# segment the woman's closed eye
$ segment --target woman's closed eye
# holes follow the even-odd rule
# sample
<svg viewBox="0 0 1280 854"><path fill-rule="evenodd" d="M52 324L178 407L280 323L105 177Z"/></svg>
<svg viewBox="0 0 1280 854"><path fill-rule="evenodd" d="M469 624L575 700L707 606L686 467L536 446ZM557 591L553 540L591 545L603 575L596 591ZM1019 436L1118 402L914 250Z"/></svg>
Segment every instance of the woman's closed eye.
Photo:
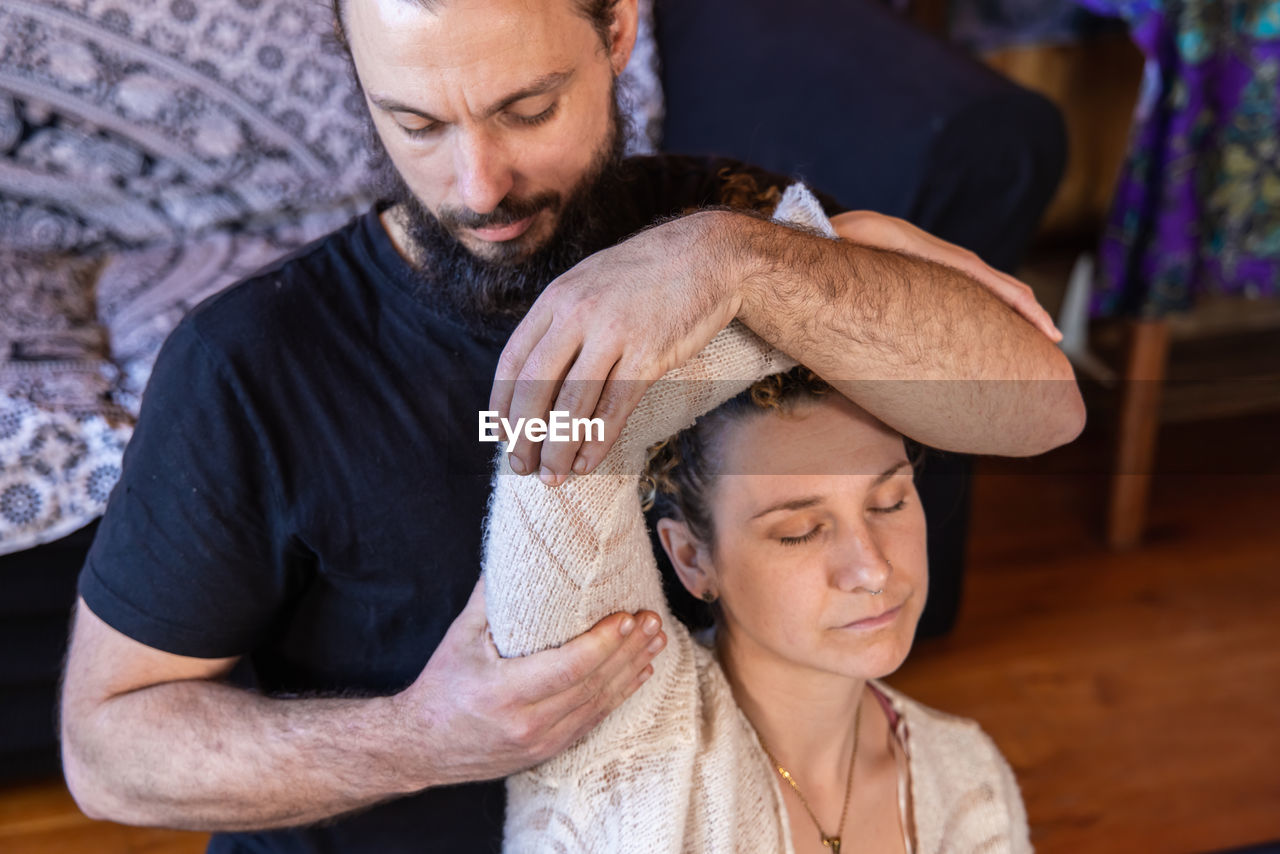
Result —
<svg viewBox="0 0 1280 854"><path fill-rule="evenodd" d="M792 546L800 545L811 541L819 535L823 528L823 524L817 524L806 532L801 534L782 536L776 538L781 545ZM867 508L868 512L882 515L894 513L904 509L907 501L905 497L900 499L895 504L884 506L874 506Z"/></svg>
<svg viewBox="0 0 1280 854"><path fill-rule="evenodd" d="M817 537L820 532L822 526L819 525L814 527L806 533L796 536L780 536L778 539L781 544L790 546L793 545L799 545L810 541Z"/></svg>

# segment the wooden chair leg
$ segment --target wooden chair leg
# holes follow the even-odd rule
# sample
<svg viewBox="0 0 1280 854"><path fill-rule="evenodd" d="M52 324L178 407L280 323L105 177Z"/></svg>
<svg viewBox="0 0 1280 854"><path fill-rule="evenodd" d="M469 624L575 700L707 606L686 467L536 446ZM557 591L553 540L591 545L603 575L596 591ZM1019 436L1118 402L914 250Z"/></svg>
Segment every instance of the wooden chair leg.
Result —
<svg viewBox="0 0 1280 854"><path fill-rule="evenodd" d="M1131 324L1118 424L1115 466L1112 477L1107 529L1107 544L1115 550L1138 546L1144 531L1162 390L1167 364L1169 344L1169 325L1165 320L1137 320Z"/></svg>

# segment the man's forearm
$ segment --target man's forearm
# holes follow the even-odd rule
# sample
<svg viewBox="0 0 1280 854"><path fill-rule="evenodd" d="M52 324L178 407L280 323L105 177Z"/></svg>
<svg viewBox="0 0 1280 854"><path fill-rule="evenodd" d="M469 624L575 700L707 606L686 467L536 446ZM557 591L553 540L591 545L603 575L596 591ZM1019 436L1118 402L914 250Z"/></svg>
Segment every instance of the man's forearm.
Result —
<svg viewBox="0 0 1280 854"><path fill-rule="evenodd" d="M971 277L950 267L908 254L835 241L738 214L718 213L712 240L741 285L738 317L756 333L814 371L887 424L929 445L947 450L1008 455L1037 454L1071 440L1083 426L1084 410L1071 366L1051 341Z"/></svg>
<svg viewBox="0 0 1280 854"><path fill-rule="evenodd" d="M387 736L398 713L393 698L351 699L273 699L210 681L188 680L151 686L112 698L79 721L71 733L64 728L64 764L71 789L88 815L127 823L210 831L263 829L311 823L422 788L428 782L409 777L414 768L402 745Z"/></svg>

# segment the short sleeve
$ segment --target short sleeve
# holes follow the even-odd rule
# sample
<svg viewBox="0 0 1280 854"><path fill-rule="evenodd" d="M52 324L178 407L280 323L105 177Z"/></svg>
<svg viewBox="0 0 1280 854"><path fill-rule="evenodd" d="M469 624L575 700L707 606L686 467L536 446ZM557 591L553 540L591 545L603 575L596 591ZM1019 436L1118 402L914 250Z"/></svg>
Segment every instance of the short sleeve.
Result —
<svg viewBox="0 0 1280 854"><path fill-rule="evenodd" d="M254 647L286 597L289 584L274 475L265 446L262 418L241 380L199 335L190 317L175 330L162 349L144 396L137 428L126 449L121 477L112 493L79 582L79 592L93 612L117 630L153 648L185 656L212 658L244 655Z"/></svg>

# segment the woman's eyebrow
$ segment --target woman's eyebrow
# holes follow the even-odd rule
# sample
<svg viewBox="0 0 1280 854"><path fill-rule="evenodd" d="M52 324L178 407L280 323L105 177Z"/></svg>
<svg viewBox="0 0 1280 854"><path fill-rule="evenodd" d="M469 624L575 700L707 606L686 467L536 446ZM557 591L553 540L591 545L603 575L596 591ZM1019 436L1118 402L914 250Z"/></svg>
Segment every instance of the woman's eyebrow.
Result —
<svg viewBox="0 0 1280 854"><path fill-rule="evenodd" d="M824 499L820 496L806 496L783 501L769 506L752 516L749 521L752 521L768 514L775 512L787 510L796 510L803 509L820 504Z"/></svg>
<svg viewBox="0 0 1280 854"><path fill-rule="evenodd" d="M903 459L880 474L873 483L873 487L880 485L899 472L902 468L910 466L910 461Z"/></svg>
<svg viewBox="0 0 1280 854"><path fill-rule="evenodd" d="M813 495L788 499L768 506L751 517L748 521L752 521L774 512L804 509L818 505L824 501L824 496ZM873 488L882 484L899 472L902 468L910 466L910 462L904 459L894 464L876 477L872 485Z"/></svg>

